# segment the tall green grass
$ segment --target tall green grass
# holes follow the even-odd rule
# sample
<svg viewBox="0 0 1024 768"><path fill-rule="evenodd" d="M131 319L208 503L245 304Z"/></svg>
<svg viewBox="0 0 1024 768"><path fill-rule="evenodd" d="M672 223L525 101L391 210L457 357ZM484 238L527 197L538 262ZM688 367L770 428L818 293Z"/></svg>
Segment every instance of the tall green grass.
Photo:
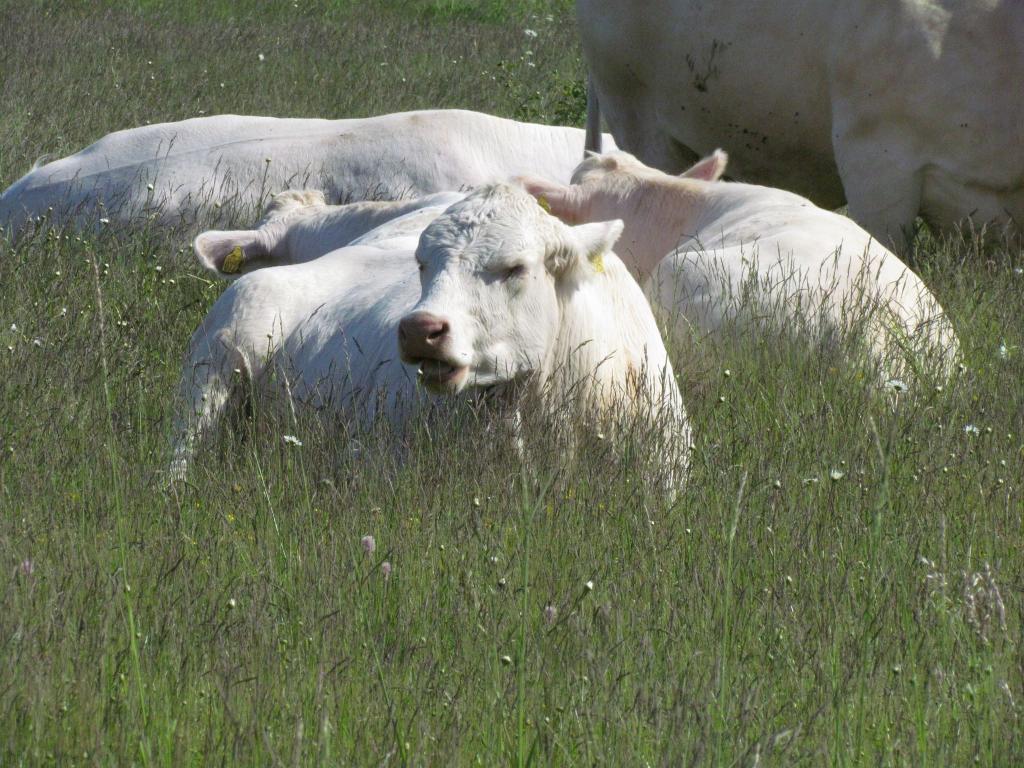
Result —
<svg viewBox="0 0 1024 768"><path fill-rule="evenodd" d="M920 241L913 259L956 323L964 348L964 370L939 390L887 393L865 372L781 335L756 338L738 331L686 343L673 355L697 439L688 489L672 504L645 491L638 466L615 458L621 446L595 446L570 463L537 431L530 435L531 466L469 413L442 427L417 424L403 453L394 451L386 430L363 432L342 418L290 413L266 403L232 421L201 453L189 485L165 489L170 411L186 340L222 288L194 266L182 234L157 230L79 235L43 231L0 245L0 765L648 764L653 765L1017 765L1024 759L1021 637L1024 326L1020 251L980 247L970 238ZM562 5L553 19L465 14L455 4L422 4L418 13L381 4L337 5L329 25L302 3L298 13L200 14L165 6L22 4L0 9L0 181L10 184L41 152L72 152L110 130L145 121L227 111L341 116L425 106L463 106L518 116L569 88L582 77L568 10Z"/></svg>

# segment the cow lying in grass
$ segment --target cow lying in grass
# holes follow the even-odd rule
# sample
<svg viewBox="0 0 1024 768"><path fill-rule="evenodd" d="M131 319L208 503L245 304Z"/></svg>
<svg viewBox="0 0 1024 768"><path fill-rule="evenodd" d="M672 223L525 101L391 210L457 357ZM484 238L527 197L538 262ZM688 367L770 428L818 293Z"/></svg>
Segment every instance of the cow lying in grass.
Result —
<svg viewBox="0 0 1024 768"><path fill-rule="evenodd" d="M569 227L548 214L521 187L494 185L474 191L434 220L418 238L401 229L388 238L385 224L372 244L347 246L307 263L259 269L233 282L194 334L183 370L172 477L185 477L197 442L216 425L230 401L255 386L275 386L293 402L351 411L355 417L371 419L381 412L399 425L425 402L416 384L440 396L487 389L499 396L507 392L532 411L557 411L570 398L575 421L593 428L634 414L657 431L674 486L680 482L691 437L686 415L664 345L644 294L611 249L623 228L618 220Z"/></svg>
<svg viewBox="0 0 1024 768"><path fill-rule="evenodd" d="M620 217L626 225L617 250L654 303L671 313L675 330L714 333L739 316L761 324L801 325L818 337L857 332L884 376L948 371L958 352L958 339L936 298L909 268L850 219L814 206L811 202L790 192L748 184L713 182L724 170L726 158L720 151L695 166L705 171L694 178L679 178L648 167L627 153L617 152L587 157L574 173L572 186L531 177L521 181L557 216L570 224Z"/></svg>
<svg viewBox="0 0 1024 768"><path fill-rule="evenodd" d="M133 128L111 133L76 154L35 167L0 195L0 230L17 230L29 219L50 214L50 221L89 228L98 226L101 219L131 223L151 216L161 223L192 225L198 215L216 205L249 214L262 205L267 195L289 188L304 187L321 190L332 201L391 200L503 181L513 175L527 173L566 182L583 150L584 132L579 129L524 123L465 110L426 110L357 119L331 120L222 115Z"/></svg>

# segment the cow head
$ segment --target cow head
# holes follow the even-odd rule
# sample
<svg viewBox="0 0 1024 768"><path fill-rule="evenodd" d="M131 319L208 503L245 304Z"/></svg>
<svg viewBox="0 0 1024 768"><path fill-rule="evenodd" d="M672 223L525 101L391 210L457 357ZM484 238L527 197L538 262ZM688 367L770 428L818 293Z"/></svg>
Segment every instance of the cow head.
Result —
<svg viewBox="0 0 1024 768"><path fill-rule="evenodd" d="M718 150L705 158L677 177L647 166L628 153L619 151L599 155L591 154L575 169L570 186L537 177L523 177L519 180L550 212L568 224L620 218L625 221L625 230L617 251L634 275L641 280L649 275L663 257L675 247L693 219L703 207L709 186L703 182L716 182L726 170L727 154Z"/></svg>
<svg viewBox="0 0 1024 768"><path fill-rule="evenodd" d="M530 378L545 373L559 332L561 295L598 276L603 269L601 258L612 247L623 228L619 220L570 227L551 216L524 189L506 184L481 188L447 210L422 233L416 253L422 288L420 301L399 323L399 345L403 360L419 366L422 384L436 393L452 394L468 387L487 387Z"/></svg>
<svg viewBox="0 0 1024 768"><path fill-rule="evenodd" d="M316 190L287 190L274 196L268 204L255 228L250 230L208 231L197 236L193 244L194 251L201 265L221 278L234 279L254 269L278 263L288 263L289 259L281 252L289 227L298 220L322 211L327 205L323 192Z"/></svg>

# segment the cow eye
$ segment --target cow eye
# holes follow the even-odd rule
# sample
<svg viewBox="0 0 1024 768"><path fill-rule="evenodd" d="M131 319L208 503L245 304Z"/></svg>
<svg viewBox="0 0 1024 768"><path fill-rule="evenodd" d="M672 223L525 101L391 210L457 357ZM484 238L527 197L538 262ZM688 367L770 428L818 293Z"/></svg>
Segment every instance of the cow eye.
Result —
<svg viewBox="0 0 1024 768"><path fill-rule="evenodd" d="M513 279L521 276L526 273L526 266L521 264L506 269L503 275L503 280Z"/></svg>

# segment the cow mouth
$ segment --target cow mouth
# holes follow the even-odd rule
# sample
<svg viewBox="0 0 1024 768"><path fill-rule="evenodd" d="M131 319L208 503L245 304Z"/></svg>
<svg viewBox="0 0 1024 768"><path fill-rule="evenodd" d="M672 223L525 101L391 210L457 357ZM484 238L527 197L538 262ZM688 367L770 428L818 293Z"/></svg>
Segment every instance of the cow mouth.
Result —
<svg viewBox="0 0 1024 768"><path fill-rule="evenodd" d="M469 370L469 366L457 366L441 360L422 360L419 365L418 373L420 382L425 388L440 394L452 393L458 391L466 381Z"/></svg>

